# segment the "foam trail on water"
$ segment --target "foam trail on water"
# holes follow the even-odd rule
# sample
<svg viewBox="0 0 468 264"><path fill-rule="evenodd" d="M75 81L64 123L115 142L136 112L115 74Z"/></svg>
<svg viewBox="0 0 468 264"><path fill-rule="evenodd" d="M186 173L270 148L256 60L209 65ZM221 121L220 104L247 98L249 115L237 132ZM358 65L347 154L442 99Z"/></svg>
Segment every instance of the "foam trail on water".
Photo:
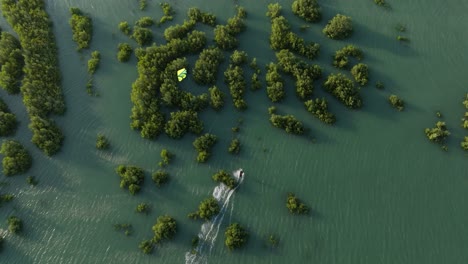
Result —
<svg viewBox="0 0 468 264"><path fill-rule="evenodd" d="M226 212L230 204L230 200L235 191L240 185L243 181L244 177L239 177L242 169L238 169L232 173L234 177L238 183L234 189L230 189L222 183L215 187L213 191L213 196L218 202L221 206L220 211L212 220L206 222L202 225L199 233L198 234L199 241L198 246L194 250L186 252L185 257L185 263L190 264L207 263L208 260L205 252L208 246L210 255L218 235L221 224L224 218ZM233 206L231 206L231 215L232 217Z"/></svg>

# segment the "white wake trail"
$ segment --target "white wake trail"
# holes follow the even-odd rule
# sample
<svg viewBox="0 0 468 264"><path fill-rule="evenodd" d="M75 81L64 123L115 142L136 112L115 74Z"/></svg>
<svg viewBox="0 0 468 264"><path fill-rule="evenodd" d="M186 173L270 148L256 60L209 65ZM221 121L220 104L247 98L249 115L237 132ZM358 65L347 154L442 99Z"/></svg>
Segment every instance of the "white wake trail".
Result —
<svg viewBox="0 0 468 264"><path fill-rule="evenodd" d="M236 188L230 189L222 183L215 187L213 191L213 196L218 202L221 206L220 211L213 219L202 224L200 231L198 235L199 242L196 248L190 251L186 252L185 257L185 264L192 264L207 263L206 247L209 247L209 254L211 254L214 244L218 235L221 224L223 220L228 207L229 207L231 198L235 191L240 185L243 182L244 176L242 169L238 169L232 173L237 182ZM233 206L231 208L231 216L232 214Z"/></svg>

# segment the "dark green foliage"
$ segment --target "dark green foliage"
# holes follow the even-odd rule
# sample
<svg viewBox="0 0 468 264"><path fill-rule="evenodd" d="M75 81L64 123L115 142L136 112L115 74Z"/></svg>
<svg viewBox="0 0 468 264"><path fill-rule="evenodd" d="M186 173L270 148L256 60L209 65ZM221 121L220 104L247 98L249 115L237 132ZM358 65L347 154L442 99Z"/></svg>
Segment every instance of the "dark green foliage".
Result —
<svg viewBox="0 0 468 264"><path fill-rule="evenodd" d="M18 123L15 115L11 113L8 107L0 97L0 136L9 136L13 135L16 130Z"/></svg>
<svg viewBox="0 0 468 264"><path fill-rule="evenodd" d="M200 11L198 8L194 7L191 8L190 7L187 14L191 21L192 20L198 22L200 22L207 25L214 26L216 25L216 16L210 13Z"/></svg>
<svg viewBox="0 0 468 264"><path fill-rule="evenodd" d="M375 3L380 6L385 6L386 5L386 1L384 0L374 0Z"/></svg>
<svg viewBox="0 0 468 264"><path fill-rule="evenodd" d="M145 16L146 17L141 17L135 24L136 26L141 27L152 27L150 26L154 25L154 21L151 17Z"/></svg>
<svg viewBox="0 0 468 264"><path fill-rule="evenodd" d="M256 58L253 58L250 64L250 68L254 71L251 78L251 90L257 90L261 88L261 83L259 79L259 74L260 76L261 71L257 64Z"/></svg>
<svg viewBox="0 0 468 264"><path fill-rule="evenodd" d="M133 228L131 224L127 223L123 224L114 224L114 229L117 231L124 231L124 234L127 236L131 235L133 232Z"/></svg>
<svg viewBox="0 0 468 264"><path fill-rule="evenodd" d="M119 43L117 57L120 62L127 62L130 58L133 50L129 43Z"/></svg>
<svg viewBox="0 0 468 264"><path fill-rule="evenodd" d="M119 23L119 30L125 34L125 35L130 36L131 32L131 28L128 22L127 21L123 21Z"/></svg>
<svg viewBox="0 0 468 264"><path fill-rule="evenodd" d="M19 218L15 216L10 216L7 221L8 225L8 228L11 233L15 234L19 233L22 229L22 220Z"/></svg>
<svg viewBox="0 0 468 264"><path fill-rule="evenodd" d="M73 35L73 39L78 45L78 50L85 49L89 48L90 43L92 39L93 29L92 21L90 17L81 12L80 8L70 8L71 17L69 21L72 31Z"/></svg>
<svg viewBox="0 0 468 264"><path fill-rule="evenodd" d="M347 45L341 49L336 51L333 59L333 66L337 67L338 68L346 68L348 65L349 60L348 57L353 57L357 59L358 60L362 60L363 56L363 52L360 49L353 45Z"/></svg>
<svg viewBox="0 0 468 264"><path fill-rule="evenodd" d="M170 118L167 122L165 126L165 131L168 136L175 139L183 137L187 132L191 132L194 134L200 134L203 129L203 124L199 118L197 112L191 111L179 111L175 112L172 112Z"/></svg>
<svg viewBox="0 0 468 264"><path fill-rule="evenodd" d="M0 195L0 206L4 203L12 201L14 199L14 195L10 194L4 194Z"/></svg>
<svg viewBox="0 0 468 264"><path fill-rule="evenodd" d="M294 14L304 19L309 22L317 22L321 20L321 10L318 4L317 0L295 0L292 4L292 10Z"/></svg>
<svg viewBox="0 0 468 264"><path fill-rule="evenodd" d="M206 220L211 220L211 218L219 213L220 209L220 207L216 199L212 197L211 197L202 201L199 205L198 211L189 214L189 218L195 219L200 218Z"/></svg>
<svg viewBox="0 0 468 264"><path fill-rule="evenodd" d="M218 111L219 110L224 106L224 99L225 95L224 94L220 89L215 86L209 88L210 98L210 104L212 107L214 109Z"/></svg>
<svg viewBox="0 0 468 264"><path fill-rule="evenodd" d="M278 102L284 99L286 94L285 91L284 86L284 82L279 72L279 70L277 64L271 62L267 66L266 79L266 83L267 87L266 88L267 94L269 98L272 102Z"/></svg>
<svg viewBox="0 0 468 264"><path fill-rule="evenodd" d="M468 136L465 136L463 141L461 142L461 146L463 150L468 151Z"/></svg>
<svg viewBox="0 0 468 264"><path fill-rule="evenodd" d="M384 84L380 81L378 81L375 86L376 86L377 89L384 89L385 88Z"/></svg>
<svg viewBox="0 0 468 264"><path fill-rule="evenodd" d="M160 3L160 7L162 8L164 15L160 20L158 24L160 25L166 22L166 21L170 21L173 20L173 16L171 16L175 13L169 3L163 2L165 3Z"/></svg>
<svg viewBox="0 0 468 264"><path fill-rule="evenodd" d="M96 148L99 149L108 149L110 145L109 141L108 140L104 135L98 133L96 143Z"/></svg>
<svg viewBox="0 0 468 264"><path fill-rule="evenodd" d="M162 216L158 217L156 224L152 227L153 233L154 231L154 236L152 241L157 244L163 241L164 240L172 239L175 234L177 230L177 224L174 218L171 217L167 215Z"/></svg>
<svg viewBox="0 0 468 264"><path fill-rule="evenodd" d="M155 184L159 187L160 187L165 184L168 183L169 179L169 175L166 171L162 170L158 170L152 174L152 179Z"/></svg>
<svg viewBox="0 0 468 264"><path fill-rule="evenodd" d="M406 30L407 30L405 25L398 23L395 27L396 30L400 32L406 32Z"/></svg>
<svg viewBox="0 0 468 264"><path fill-rule="evenodd" d="M248 58L247 52L243 51L234 50L234 51L230 57L230 62L232 65L239 66L245 64Z"/></svg>
<svg viewBox="0 0 468 264"><path fill-rule="evenodd" d="M466 129L468 129L468 111L466 113L465 111L464 117L462 119L462 127ZM467 110L468 110L468 94L467 92L464 102L463 100L463 104Z"/></svg>
<svg viewBox="0 0 468 264"><path fill-rule="evenodd" d="M247 108L247 104L243 97L245 92L246 84L244 77L244 73L243 69L239 66L233 66L232 63L224 73L225 79L225 83L229 86L231 96L235 107L240 110L243 110Z"/></svg>
<svg viewBox="0 0 468 264"><path fill-rule="evenodd" d="M237 139L232 139L230 145L228 149L229 153L234 154L238 154L240 151L240 145L241 147L239 139L235 138Z"/></svg>
<svg viewBox="0 0 468 264"><path fill-rule="evenodd" d="M309 212L309 208L297 198L294 194L290 193L287 195L286 206L289 210L290 213L295 214L306 214Z"/></svg>
<svg viewBox="0 0 468 264"><path fill-rule="evenodd" d="M137 211L135 212L141 213L148 214L150 209L150 208L149 204L145 203L141 203L139 204L138 204L135 210Z"/></svg>
<svg viewBox="0 0 468 264"><path fill-rule="evenodd" d="M238 7L236 16L229 18L226 25L217 25L214 30L214 39L218 47L224 50L231 50L237 47L239 43L238 38L237 40L236 35L244 31L246 27L243 19L245 16L245 9Z"/></svg>
<svg viewBox="0 0 468 264"><path fill-rule="evenodd" d="M247 231L241 226L237 223L232 223L234 224L229 225L225 232L226 239L225 240L225 245L231 250L237 249L242 247L247 241L249 236Z"/></svg>
<svg viewBox="0 0 468 264"><path fill-rule="evenodd" d="M162 149L160 155L162 159L162 161L158 164L162 167L169 164L174 155L166 149Z"/></svg>
<svg viewBox="0 0 468 264"><path fill-rule="evenodd" d="M22 81L21 91L23 96L23 102L26 107L31 120L30 128L33 133L33 141L38 147L49 155L58 151L61 145L63 135L56 125L46 117L51 113L62 114L65 110L65 106L62 93L60 86L60 73L58 65L57 50L53 33L51 29L52 24L44 8L44 2L41 0L2 0L2 12L19 36L25 60L24 77ZM49 135L55 133L55 137L48 142L42 141L45 135ZM39 120L43 120L49 124L43 126Z"/></svg>
<svg viewBox="0 0 468 264"><path fill-rule="evenodd" d="M328 92L329 92L342 102L346 106L353 109L356 108L360 108L362 105L362 100L359 94L359 90L355 87L353 82L349 78L339 73L337 74L330 74L324 84L324 86Z"/></svg>
<svg viewBox="0 0 468 264"><path fill-rule="evenodd" d="M236 183L236 179L230 175L230 174L223 170L219 170L219 171L215 173L212 177L212 179L216 182L220 182L224 184L231 189L235 187Z"/></svg>
<svg viewBox="0 0 468 264"><path fill-rule="evenodd" d="M99 66L100 62L100 52L98 51L94 51L91 53L91 57L88 61L88 73L93 75Z"/></svg>
<svg viewBox="0 0 468 264"><path fill-rule="evenodd" d="M404 36L398 35L397 38L398 41L405 42L409 42L410 41L409 38Z"/></svg>
<svg viewBox="0 0 468 264"><path fill-rule="evenodd" d="M169 41L173 39L181 39L187 36L189 32L193 30L196 24L196 22L192 20L185 20L183 24L181 25L177 24L166 28L164 32L164 36L167 41Z"/></svg>
<svg viewBox="0 0 468 264"><path fill-rule="evenodd" d="M316 43L306 43L303 38L298 37L295 33L291 32L289 23L287 22L286 18L282 16L278 16L271 20L272 26L271 24L270 44L271 48L276 51L279 51L283 49L289 49L302 55L310 59L314 59L318 54L320 47L320 45Z"/></svg>
<svg viewBox="0 0 468 264"><path fill-rule="evenodd" d="M269 4L268 5L268 10L266 14L266 16L270 18L271 19L275 18L280 16L281 14L282 7L277 3L273 4L271 3Z"/></svg>
<svg viewBox="0 0 468 264"><path fill-rule="evenodd" d="M208 159L211 154L211 150L216 143L217 142L217 138L216 136L212 134L207 133L195 139L193 143L194 148L198 151L197 160L200 163L205 163Z"/></svg>
<svg viewBox="0 0 468 264"><path fill-rule="evenodd" d="M332 39L344 39L352 35L353 29L351 18L340 14L337 14L329 21L323 30L323 33L328 37Z"/></svg>
<svg viewBox="0 0 468 264"><path fill-rule="evenodd" d="M0 150L0 154L4 156L2 161L3 171L3 175L10 176L20 174L27 172L30 168L32 164L32 159L30 155L26 149L18 141L12 140L7 140L2 143Z"/></svg>
<svg viewBox="0 0 468 264"><path fill-rule="evenodd" d="M142 169L135 166L129 166L119 165L116 169L117 174L119 174L120 178L120 188L128 188L129 192L133 195L140 191L142 185L144 180L144 172Z"/></svg>
<svg viewBox="0 0 468 264"><path fill-rule="evenodd" d="M369 76L368 66L366 64L360 63L351 68L351 73L354 78L356 81L358 83L363 86L367 84Z"/></svg>
<svg viewBox="0 0 468 264"><path fill-rule="evenodd" d="M268 236L266 242L267 242L267 246L271 248L277 248L279 244L279 239L276 235L272 234L271 234L269 235Z"/></svg>
<svg viewBox="0 0 468 264"><path fill-rule="evenodd" d="M20 80L23 73L24 59L22 53L21 47L19 41L12 35L6 32L2 32L0 40L0 65L1 69L0 74L0 86L10 94L17 94L20 90Z"/></svg>
<svg viewBox="0 0 468 264"><path fill-rule="evenodd" d="M27 183L32 186L36 186L38 183L38 182L35 178L34 176L28 176L26 179Z"/></svg>
<svg viewBox="0 0 468 264"><path fill-rule="evenodd" d="M61 145L64 137L62 133L59 129L55 124L55 122L49 119L44 119L34 115L31 119L31 124L29 125L30 129L34 131L32 142L39 148L47 155L50 156L54 154L59 151Z"/></svg>
<svg viewBox="0 0 468 264"><path fill-rule="evenodd" d="M160 108L160 98L158 91L163 89L162 85L165 81L167 87L170 83L172 87L176 87L177 81L176 71L180 68L175 69L175 71L169 72L167 64L184 54L198 52L202 49L206 42L206 38L204 32L194 31L189 33L186 39L174 39L170 41L165 45L156 45L143 49L137 49L136 53L138 60L138 67L139 77L134 83L132 87L131 99L134 104L131 117L132 121L131 128L141 130L141 136L145 138L156 138L164 129L164 116ZM194 104L200 107L200 100L188 93L183 93L184 105L182 105L182 100L179 99L180 104L185 108L195 108ZM183 97L178 95L177 97Z"/></svg>
<svg viewBox="0 0 468 264"><path fill-rule="evenodd" d="M397 96L392 94L392 95L389 96L389 101L392 106L400 111L403 111L404 109L404 101Z"/></svg>
<svg viewBox="0 0 468 264"><path fill-rule="evenodd" d="M147 0L139 0L139 4L140 10L145 10L147 6Z"/></svg>
<svg viewBox="0 0 468 264"><path fill-rule="evenodd" d="M224 56L222 52L219 48L215 47L212 47L205 49L201 52L199 57L195 63L195 66L193 70L193 77L197 84L215 84L218 70L220 63L224 60Z"/></svg>
<svg viewBox="0 0 468 264"><path fill-rule="evenodd" d="M153 242L150 240L144 240L139 244L139 248L143 253L147 254L151 254L153 250L154 246L153 247Z"/></svg>
<svg viewBox="0 0 468 264"><path fill-rule="evenodd" d="M317 98L314 100L309 100L305 102L305 106L308 112L309 112L323 122L327 124L333 124L335 121L335 115L328 111L328 104L325 98Z"/></svg>
<svg viewBox="0 0 468 264"><path fill-rule="evenodd" d="M433 128L427 128L425 129L425 133L428 139L431 141L438 143L443 143L445 140L450 134L450 133L445 124L445 122L438 121L435 127Z"/></svg>
<svg viewBox="0 0 468 264"><path fill-rule="evenodd" d="M298 134L298 135L303 134L304 130L303 124L292 115L279 115L272 113L271 112L270 120L271 124L276 127L285 130L287 133Z"/></svg>
<svg viewBox="0 0 468 264"><path fill-rule="evenodd" d="M133 30L132 38L141 46L150 44L153 39L152 31L150 29L141 27L135 26Z"/></svg>

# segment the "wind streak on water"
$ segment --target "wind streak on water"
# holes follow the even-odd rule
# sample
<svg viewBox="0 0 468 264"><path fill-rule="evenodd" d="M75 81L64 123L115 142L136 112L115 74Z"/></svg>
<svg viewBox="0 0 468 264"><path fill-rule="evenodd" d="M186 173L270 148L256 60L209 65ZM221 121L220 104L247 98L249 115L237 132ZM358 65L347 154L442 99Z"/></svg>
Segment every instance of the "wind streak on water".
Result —
<svg viewBox="0 0 468 264"><path fill-rule="evenodd" d="M203 263L207 263L208 259L207 258L212 251L215 242L219 232L220 227L225 215L226 211L230 204L231 198L237 188L239 187L243 180L243 177L240 177L241 169L239 169L232 173L235 178L238 182L237 186L231 190L227 186L222 183L215 187L213 192L213 196L218 202L221 206L220 212L211 220L204 223L201 227L200 231L198 235L199 241L197 246L194 250L186 252L185 257L185 263L188 264ZM207 246L209 250L208 255L206 254ZM231 214L232 216L232 209Z"/></svg>

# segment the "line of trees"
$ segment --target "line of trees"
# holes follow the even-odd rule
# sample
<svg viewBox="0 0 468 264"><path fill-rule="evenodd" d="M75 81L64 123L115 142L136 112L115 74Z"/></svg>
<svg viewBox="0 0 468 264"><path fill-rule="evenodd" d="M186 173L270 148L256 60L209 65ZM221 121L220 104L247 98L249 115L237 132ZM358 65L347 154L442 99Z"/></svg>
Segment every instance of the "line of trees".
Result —
<svg viewBox="0 0 468 264"><path fill-rule="evenodd" d="M31 120L29 127L33 133L32 142L47 155L52 155L59 151L62 144L63 138L62 132L52 120L47 117L51 114L63 114L65 111L65 104L62 91L60 84L61 80L60 71L58 64L57 49L54 36L52 30L52 23L44 9L44 0L2 0L2 12L19 36L24 51L25 65L24 71L25 73L22 83L21 90L23 96L23 100Z"/></svg>
<svg viewBox="0 0 468 264"><path fill-rule="evenodd" d="M0 75L0 86L6 91L10 94L17 94L20 90L21 78L23 75L24 59L21 48L20 43L14 36L7 32L2 32L0 39L0 68L1 66Z"/></svg>
<svg viewBox="0 0 468 264"><path fill-rule="evenodd" d="M335 115L328 110L328 103L326 99L324 98L316 98L312 100L309 100L304 103L307 110L309 112L323 122L327 124L331 124L335 123L336 120Z"/></svg>
<svg viewBox="0 0 468 264"><path fill-rule="evenodd" d="M215 84L219 66L224 59L223 52L217 47L210 47L205 49L200 53L199 57L195 63L195 66L193 70L193 78L197 84Z"/></svg>
<svg viewBox="0 0 468 264"><path fill-rule="evenodd" d="M1 97L0 99L0 136L4 137L6 136L10 136L14 134L18 125L17 119L15 114L11 113L8 107Z"/></svg>
<svg viewBox="0 0 468 264"><path fill-rule="evenodd" d="M217 25L214 30L214 40L217 46L224 50L231 50L237 48L239 44L239 42L236 36L240 33L244 31L246 27L245 24L244 19L246 16L246 12L244 8L238 6L236 15L228 20L226 25Z"/></svg>
<svg viewBox="0 0 468 264"><path fill-rule="evenodd" d="M304 133L304 128L303 124L292 115L280 115L276 114L276 108L271 106L268 110L270 114L270 123L274 126L282 129L289 133L300 135Z"/></svg>

